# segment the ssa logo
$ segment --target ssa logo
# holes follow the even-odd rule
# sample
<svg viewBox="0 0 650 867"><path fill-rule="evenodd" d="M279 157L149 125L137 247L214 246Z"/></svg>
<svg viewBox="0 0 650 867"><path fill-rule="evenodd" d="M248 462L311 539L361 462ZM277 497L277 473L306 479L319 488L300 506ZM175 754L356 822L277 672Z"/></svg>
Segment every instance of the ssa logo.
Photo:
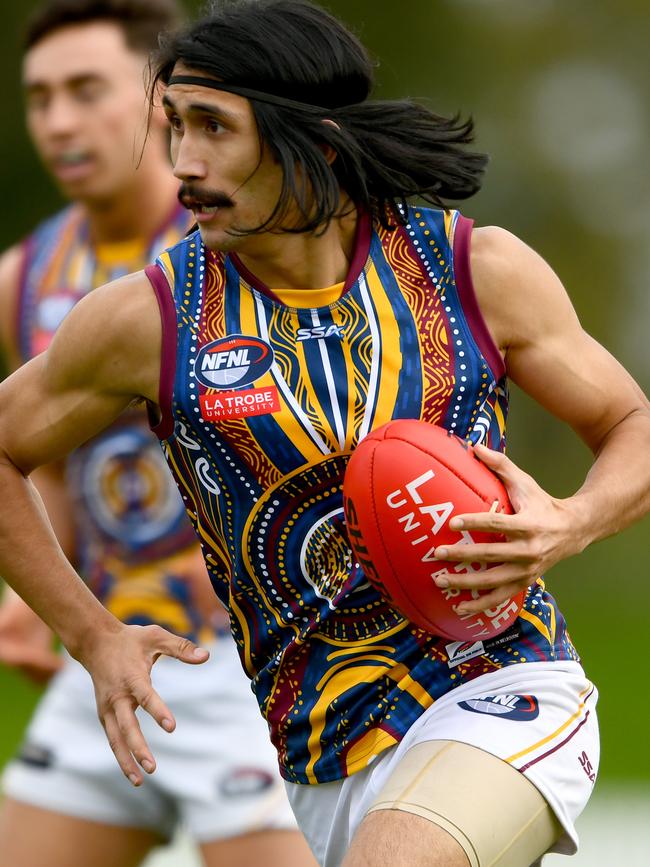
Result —
<svg viewBox="0 0 650 867"><path fill-rule="evenodd" d="M308 340L321 339L326 339L332 336L337 337L342 340L345 334L345 330L343 326L332 324L328 326L322 325L311 327L297 328L296 338L298 342L303 342Z"/></svg>
<svg viewBox="0 0 650 867"><path fill-rule="evenodd" d="M233 334L212 342L201 348L196 358L195 367L196 378L204 385L210 388L222 389L248 385L258 379L269 370L273 362L274 356L272 347L259 338L237 334Z"/></svg>
<svg viewBox="0 0 650 867"><path fill-rule="evenodd" d="M539 704L537 698L530 695L502 694L500 695L486 696L459 702L459 707L471 712L498 716L502 718L522 721L526 720L530 721L536 719L539 714Z"/></svg>

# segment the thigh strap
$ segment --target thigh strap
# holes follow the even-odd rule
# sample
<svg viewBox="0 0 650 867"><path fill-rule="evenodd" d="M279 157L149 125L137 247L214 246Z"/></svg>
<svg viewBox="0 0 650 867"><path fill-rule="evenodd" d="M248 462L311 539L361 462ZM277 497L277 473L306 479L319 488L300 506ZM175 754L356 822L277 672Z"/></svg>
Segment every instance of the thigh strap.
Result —
<svg viewBox="0 0 650 867"><path fill-rule="evenodd" d="M541 794L527 778L502 760L478 748L461 742L435 740L417 744L408 751L368 811L399 810L418 815L441 827L455 838L465 851L471 867L525 867L537 861L561 835L562 829L553 812Z"/></svg>

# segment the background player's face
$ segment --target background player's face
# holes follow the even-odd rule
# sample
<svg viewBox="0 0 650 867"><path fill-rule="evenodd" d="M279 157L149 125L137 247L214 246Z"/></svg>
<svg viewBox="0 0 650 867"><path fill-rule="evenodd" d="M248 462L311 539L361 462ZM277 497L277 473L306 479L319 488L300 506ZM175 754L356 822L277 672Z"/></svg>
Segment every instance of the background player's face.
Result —
<svg viewBox="0 0 650 867"><path fill-rule="evenodd" d="M162 99L171 128L171 148L174 173L182 181L181 196L183 203L191 208L199 225L204 243L211 249L243 251L259 247L264 236L238 237L231 232L257 227L271 215L280 195L283 180L281 167L261 144L255 119L250 102L241 96L207 88L184 85L171 85ZM173 72L203 75L200 71L189 70L179 63Z"/></svg>
<svg viewBox="0 0 650 867"><path fill-rule="evenodd" d="M33 46L24 56L23 73L28 128L39 155L64 194L70 198L91 202L106 200L126 190L133 180L145 135L147 111L143 73L145 58L127 47L121 28L111 22L93 22L87 24L71 25L52 32Z"/></svg>

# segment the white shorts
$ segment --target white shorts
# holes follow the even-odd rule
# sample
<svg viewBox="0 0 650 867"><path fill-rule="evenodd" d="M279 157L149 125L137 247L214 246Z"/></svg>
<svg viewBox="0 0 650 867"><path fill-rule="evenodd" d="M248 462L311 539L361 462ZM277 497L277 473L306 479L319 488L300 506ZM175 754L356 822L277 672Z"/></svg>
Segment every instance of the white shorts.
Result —
<svg viewBox="0 0 650 867"><path fill-rule="evenodd" d="M567 854L576 853L578 841L574 822L586 805L594 785L599 759L599 739L596 712L597 690L586 678L580 664L573 662L540 662L514 665L482 676L440 698L415 721L400 743L382 753L366 768L341 781L316 785L285 784L299 824L322 867L336 867L340 865L358 827L408 750L418 744L433 740L462 742L479 748L507 762L526 776L542 794L559 820L564 832L549 851Z"/></svg>
<svg viewBox="0 0 650 867"><path fill-rule="evenodd" d="M3 778L4 792L16 800L59 813L112 825L149 828L169 839L180 822L197 842L206 842L264 829L296 829L296 825L278 769L276 753L230 636L209 645L211 656L206 663L193 667L162 656L151 672L154 686L173 711L178 725L173 733L165 733L148 714L138 711L142 731L158 763L155 773L137 790L124 778L109 747L97 715L91 679L84 667L68 656L63 670L53 679L28 728L20 755L8 765Z"/></svg>

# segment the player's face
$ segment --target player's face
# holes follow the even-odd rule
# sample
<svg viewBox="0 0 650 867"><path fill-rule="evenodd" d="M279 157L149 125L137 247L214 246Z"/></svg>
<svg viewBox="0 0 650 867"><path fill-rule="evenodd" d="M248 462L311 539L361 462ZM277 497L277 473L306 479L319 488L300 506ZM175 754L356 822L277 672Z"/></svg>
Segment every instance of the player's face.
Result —
<svg viewBox="0 0 650 867"><path fill-rule="evenodd" d="M109 21L66 26L45 37L26 53L23 66L23 77L28 128L40 157L65 195L71 198L88 201L109 199L127 188L134 178L146 128L147 109L143 75L145 58L127 47L121 28Z"/></svg>
<svg viewBox="0 0 650 867"><path fill-rule="evenodd" d="M236 232L258 227L272 214L279 197L283 180L281 168L261 142L250 102L241 96L207 88L176 84L168 87L163 98L163 105L171 127L171 151L175 174L182 182L180 198L194 213L204 242L210 249L247 251L264 244L264 236L240 237ZM174 70L175 74L205 74L179 65Z"/></svg>

